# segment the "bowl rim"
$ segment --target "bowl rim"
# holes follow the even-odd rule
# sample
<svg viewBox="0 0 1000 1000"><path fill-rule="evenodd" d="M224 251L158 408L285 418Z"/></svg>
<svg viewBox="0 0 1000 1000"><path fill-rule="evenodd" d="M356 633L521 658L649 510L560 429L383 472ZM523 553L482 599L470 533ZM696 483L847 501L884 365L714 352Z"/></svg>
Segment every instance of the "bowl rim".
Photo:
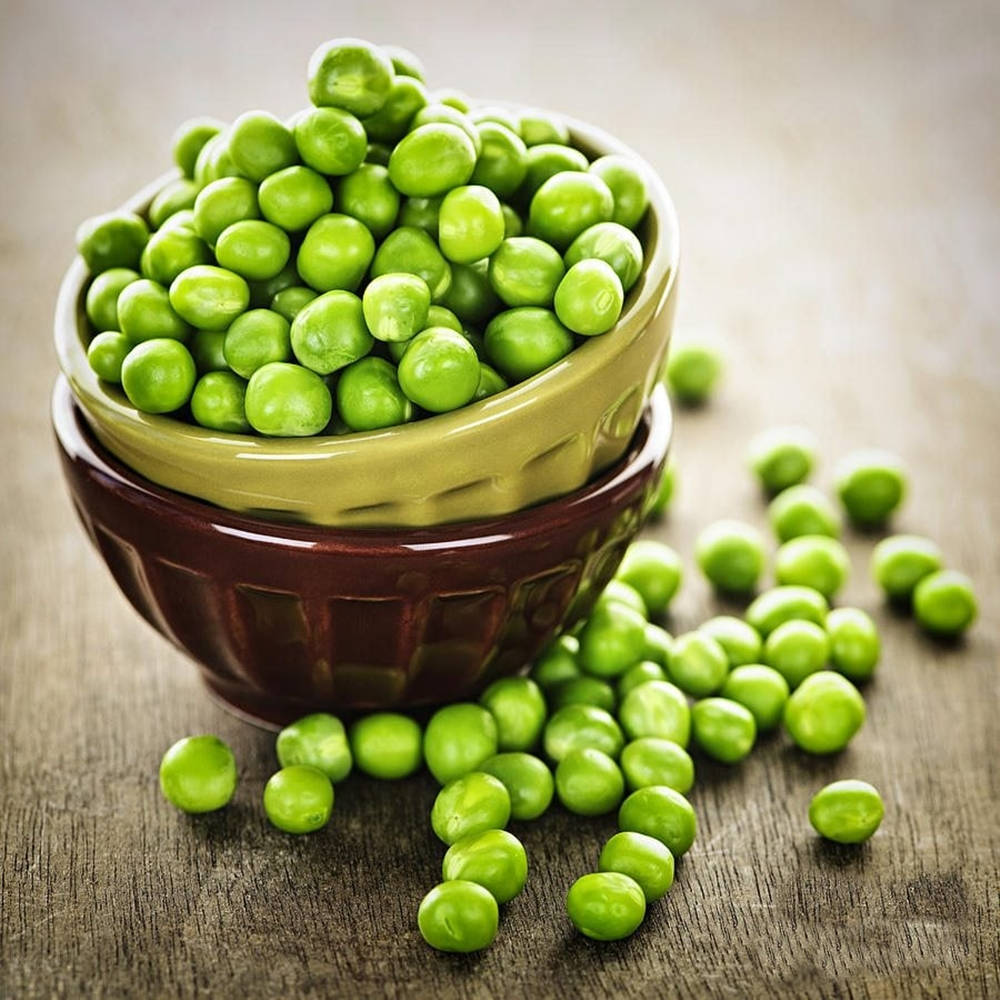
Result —
<svg viewBox="0 0 1000 1000"><path fill-rule="evenodd" d="M605 507L613 494L626 490L646 472L664 463L672 437L673 417L664 385L656 385L627 451L610 469L574 492L509 514L477 520L421 527L377 528L344 528L263 519L240 514L153 483L118 460L98 442L65 376L59 375L52 391L51 408L52 426L66 460L83 466L117 491L130 494L132 502L156 508L170 508L197 528L236 535L248 541L318 548L326 544L351 545L366 552L407 551L411 553L500 544L515 536L522 539L545 534L557 521L587 516L591 511Z"/></svg>
<svg viewBox="0 0 1000 1000"><path fill-rule="evenodd" d="M207 445L223 449L224 453L240 459L321 459L346 451L376 447L378 442L404 435L417 447L416 435L441 439L462 429L503 419L508 413L531 406L537 394L555 382L560 391L585 390L586 380L594 371L613 363L615 357L649 325L670 298L677 280L680 251L679 226L675 206L662 180L643 157L602 128L559 114L570 130L572 143L595 155L625 155L639 163L646 179L649 202L646 218L652 252L646 253L641 276L626 300L627 306L613 329L598 337L592 337L541 372L494 395L447 413L432 415L420 420L374 431L283 438L215 431L182 421L172 414L145 414L133 407L119 387L101 382L89 366L81 335L82 325L87 322L82 302L90 275L81 257L76 254L60 285L55 312L54 337L58 363L88 418L130 422L161 439L168 438L180 445ZM127 200L120 208L141 214L163 185L179 176L176 170L161 175Z"/></svg>

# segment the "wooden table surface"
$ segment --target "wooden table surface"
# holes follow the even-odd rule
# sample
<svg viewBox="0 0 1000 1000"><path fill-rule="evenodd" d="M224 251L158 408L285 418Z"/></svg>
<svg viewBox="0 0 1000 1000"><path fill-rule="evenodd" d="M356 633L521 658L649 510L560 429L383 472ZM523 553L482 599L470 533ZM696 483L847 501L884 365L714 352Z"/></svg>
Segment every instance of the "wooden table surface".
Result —
<svg viewBox="0 0 1000 1000"><path fill-rule="evenodd" d="M0 269L6 313L0 414L6 463L0 507L0 997L222 997L741 997L764 994L839 997L1000 996L1000 856L998 674L1000 363L1000 176L995 106L1000 86L1000 11L995 3L625 3L445 4L46 3L2 3L3 140ZM709 409L679 415L675 449L682 483L670 520L649 530L690 558L696 532L714 517L737 516L764 525L764 507L741 462L751 432L777 422L804 422L822 439L824 485L838 456L873 444L898 451L912 471L913 492L896 526L930 535L977 582L983 618L960 646L937 645L882 607L865 568L873 539L848 535L856 572L843 598L873 612L884 632L884 662L868 692L869 722L846 752L830 760L806 759L775 737L734 769L697 760L699 837L669 894L630 941L600 947L572 933L562 901L572 879L590 869L614 819L582 820L555 809L523 834L533 870L525 893L507 908L495 946L474 958L440 956L423 945L414 922L419 898L436 881L441 852L426 823L434 786L426 776L393 788L352 776L339 790L335 818L322 834L293 840L270 829L257 802L273 763L271 738L230 716L207 699L192 668L125 605L76 522L59 477L45 408L56 370L49 329L54 297L78 220L116 204L163 167L175 123L196 112L230 116L255 105L289 113L304 100L304 66L315 43L338 33L397 41L423 53L434 82L557 108L610 128L648 157L673 189L682 222L684 267L680 325L714 330L729 356L727 380ZM154 777L161 752L178 736L212 730L234 745L242 775L235 803L219 815L189 821L161 800ZM805 817L810 794L827 781L851 775L874 781L887 801L884 827L865 848L840 850L817 841ZM702 581L690 572L669 625L683 631L718 610Z"/></svg>

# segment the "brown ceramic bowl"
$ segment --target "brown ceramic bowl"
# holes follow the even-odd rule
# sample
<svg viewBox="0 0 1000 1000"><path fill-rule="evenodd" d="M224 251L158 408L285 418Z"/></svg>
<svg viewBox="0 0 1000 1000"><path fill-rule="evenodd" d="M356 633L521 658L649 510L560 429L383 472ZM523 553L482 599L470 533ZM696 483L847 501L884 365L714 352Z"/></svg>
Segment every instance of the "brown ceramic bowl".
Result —
<svg viewBox="0 0 1000 1000"><path fill-rule="evenodd" d="M671 431L670 409L662 386L655 391L625 456L599 478L568 496L503 517L430 528L347 530L279 523L235 514L154 485L120 463L98 443L62 377L54 390L52 415L66 480L80 519L128 600L151 625L197 661L208 686L230 707L254 720L277 725L312 711L404 708L474 697L490 680L522 670L556 631L586 613L639 530L667 452Z"/></svg>

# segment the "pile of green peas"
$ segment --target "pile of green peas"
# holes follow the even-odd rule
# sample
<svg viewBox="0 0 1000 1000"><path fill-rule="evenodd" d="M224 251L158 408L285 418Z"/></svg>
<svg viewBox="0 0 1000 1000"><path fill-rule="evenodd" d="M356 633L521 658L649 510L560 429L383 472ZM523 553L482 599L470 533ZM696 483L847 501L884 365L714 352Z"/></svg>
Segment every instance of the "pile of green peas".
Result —
<svg viewBox="0 0 1000 1000"><path fill-rule="evenodd" d="M130 402L142 412L175 415L215 431L283 437L370 431L461 408L529 378L563 358L575 345L613 329L645 263L639 230L649 205L642 167L624 155L608 155L592 160L574 146L565 122L545 112L472 106L454 91L428 91L419 59L402 49L336 38L318 47L307 68L310 106L284 121L264 111L248 111L229 124L204 117L183 123L173 139L173 158L180 174L157 193L144 217L121 210L87 220L77 231L77 247L91 273L85 305L91 328L88 361L101 380L120 385Z"/></svg>

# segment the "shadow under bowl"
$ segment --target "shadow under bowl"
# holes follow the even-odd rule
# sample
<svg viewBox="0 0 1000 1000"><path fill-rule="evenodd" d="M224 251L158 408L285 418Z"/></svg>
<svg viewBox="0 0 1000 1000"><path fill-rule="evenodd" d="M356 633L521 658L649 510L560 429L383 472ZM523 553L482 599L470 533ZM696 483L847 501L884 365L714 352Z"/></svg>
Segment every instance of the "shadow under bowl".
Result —
<svg viewBox="0 0 1000 1000"><path fill-rule="evenodd" d="M671 199L655 172L632 150L594 125L570 121L573 143L591 155L624 154L645 165L650 204L640 231L646 257L643 272L627 297L621 318L611 332L589 339L544 371L491 397L452 412L376 432L302 438L277 439L212 431L168 415L143 414L134 408L119 387L100 381L87 363L86 346L91 334L83 306L89 276L80 257L73 262L62 284L55 316L55 342L61 368L101 444L124 464L159 485L250 516L341 527L426 526L505 515L577 490L617 462L625 453L665 361L676 303L679 244L677 219ZM158 180L127 202L126 208L142 213L169 176Z"/></svg>
<svg viewBox="0 0 1000 1000"><path fill-rule="evenodd" d="M53 393L52 416L64 473L75 509L124 595L147 622L198 663L205 682L230 708L255 721L278 726L310 712L409 708L475 697L492 679L520 672L558 631L587 613L641 527L668 450L672 421L664 388L656 388L626 454L611 470L569 496L503 517L430 528L371 530L325 528L245 517L159 487L119 462L99 444L62 376Z"/></svg>

